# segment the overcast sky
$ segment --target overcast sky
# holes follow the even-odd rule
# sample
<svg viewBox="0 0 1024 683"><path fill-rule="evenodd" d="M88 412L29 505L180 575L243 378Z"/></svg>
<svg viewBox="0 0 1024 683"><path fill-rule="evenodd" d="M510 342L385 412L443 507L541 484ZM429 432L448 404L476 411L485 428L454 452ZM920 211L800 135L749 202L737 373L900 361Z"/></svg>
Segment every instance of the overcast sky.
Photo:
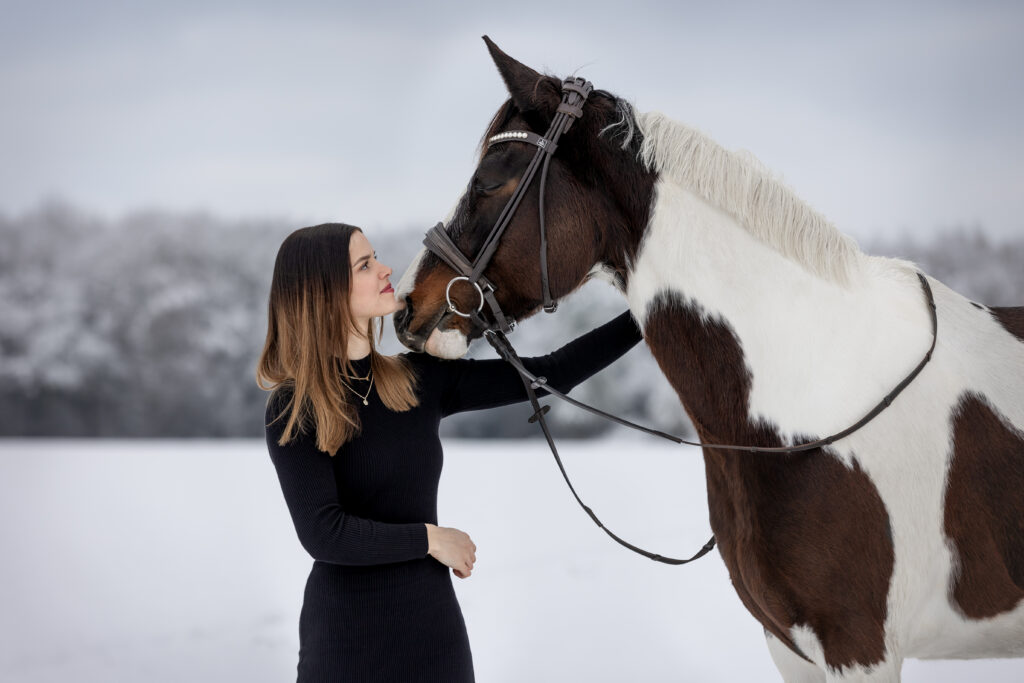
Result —
<svg viewBox="0 0 1024 683"><path fill-rule="evenodd" d="M0 28L0 212L20 213L47 197L60 197L107 217L138 208L207 209L226 217L273 216L304 224L338 219L373 229L427 227L443 216L470 177L477 143L489 118L507 95L479 37L486 32L508 53L535 68L563 76L574 71L646 110L658 110L704 131L727 147L748 149L843 231L864 240L895 230L927 234L947 227L978 224L996 236L1024 234L1024 2L820 3L510 3L505 11L493 3L377 2L358 7L336 2L82 2L0 2L4 18Z"/></svg>

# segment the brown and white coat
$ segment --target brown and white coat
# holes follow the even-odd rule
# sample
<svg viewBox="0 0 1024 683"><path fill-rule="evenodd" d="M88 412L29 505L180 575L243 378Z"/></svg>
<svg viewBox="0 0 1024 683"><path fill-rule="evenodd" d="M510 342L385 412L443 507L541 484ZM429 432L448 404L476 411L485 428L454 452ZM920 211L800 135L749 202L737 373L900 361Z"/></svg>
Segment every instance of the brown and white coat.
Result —
<svg viewBox="0 0 1024 683"><path fill-rule="evenodd" d="M710 521L736 591L749 611L764 627L773 658L786 681L898 681L903 658L1024 657L1024 309L982 307L929 277L937 308L938 340L931 362L891 405L867 426L827 448L788 456L705 451ZM770 446L804 442L838 432L858 420L919 362L932 340L928 312L913 263L867 255L750 157L729 152L695 130L657 114L636 114L620 100L588 102L589 114L561 141L547 189L552 289L563 297L591 277L605 277L623 292L653 354L704 441ZM437 330L450 270L429 254L420 254L402 279L396 294L410 305L396 321L400 339L438 355L461 356L476 333L461 319ZM470 186L445 221L468 254L489 226L533 150L486 152ZM507 232L488 272L506 312L521 318L537 310L535 187ZM557 105L557 80L539 75L488 44L512 96L486 134L523 127L543 132L544 113Z"/></svg>

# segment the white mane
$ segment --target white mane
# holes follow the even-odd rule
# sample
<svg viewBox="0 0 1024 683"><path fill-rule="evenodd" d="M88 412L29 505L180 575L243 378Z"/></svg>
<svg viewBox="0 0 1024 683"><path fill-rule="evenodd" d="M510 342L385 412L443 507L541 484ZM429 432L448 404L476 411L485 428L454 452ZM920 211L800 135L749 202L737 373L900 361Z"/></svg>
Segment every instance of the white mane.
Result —
<svg viewBox="0 0 1024 683"><path fill-rule="evenodd" d="M800 199L749 153L736 153L725 149L700 132L670 119L660 112L636 114L636 123L643 136L638 158L646 167L681 183L715 206L730 213L753 235L785 256L799 263L816 275L843 284L857 264L862 254L853 239L845 235Z"/></svg>

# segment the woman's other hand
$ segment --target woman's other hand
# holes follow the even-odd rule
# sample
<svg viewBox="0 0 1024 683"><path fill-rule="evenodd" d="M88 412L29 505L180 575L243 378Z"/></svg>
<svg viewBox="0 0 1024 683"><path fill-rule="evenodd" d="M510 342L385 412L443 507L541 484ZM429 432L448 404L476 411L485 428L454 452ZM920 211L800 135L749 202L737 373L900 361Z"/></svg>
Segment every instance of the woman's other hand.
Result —
<svg viewBox="0 0 1024 683"><path fill-rule="evenodd" d="M456 576L460 578L468 578L471 574L476 558L475 554L476 546L467 534L457 529L437 526L432 524L426 524L428 539L428 554L443 564L451 568Z"/></svg>

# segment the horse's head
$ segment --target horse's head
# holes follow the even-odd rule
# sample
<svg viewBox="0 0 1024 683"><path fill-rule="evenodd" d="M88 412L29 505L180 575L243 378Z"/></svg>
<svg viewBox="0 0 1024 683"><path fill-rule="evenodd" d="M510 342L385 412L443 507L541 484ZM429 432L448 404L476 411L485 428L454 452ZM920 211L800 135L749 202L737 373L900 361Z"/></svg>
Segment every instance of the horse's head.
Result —
<svg viewBox="0 0 1024 683"><path fill-rule="evenodd" d="M611 276L621 289L624 285L628 260L633 256L645 223L654 177L635 160L640 138L629 105L605 92L595 90L582 105L582 113L558 141L544 179L538 170L503 233L482 275L494 286L493 295L505 315L519 321L537 312L543 302L539 205L543 181L548 282L553 301L577 289L592 274ZM471 262L484 247L488 236L538 150L538 146L507 135L498 145L487 142L505 131L525 131L545 136L563 99L563 81L543 75L507 56L485 36L490 53L509 91L510 99L498 110L485 133L482 151L475 173L443 227L451 241ZM430 251L423 249L403 276L395 295L407 305L394 319L399 339L410 348L453 359L466 353L469 342L484 332L478 321L451 312L448 299L460 311L476 310L482 301L481 293L466 281L451 281L460 274ZM489 316L487 306L480 315Z"/></svg>

